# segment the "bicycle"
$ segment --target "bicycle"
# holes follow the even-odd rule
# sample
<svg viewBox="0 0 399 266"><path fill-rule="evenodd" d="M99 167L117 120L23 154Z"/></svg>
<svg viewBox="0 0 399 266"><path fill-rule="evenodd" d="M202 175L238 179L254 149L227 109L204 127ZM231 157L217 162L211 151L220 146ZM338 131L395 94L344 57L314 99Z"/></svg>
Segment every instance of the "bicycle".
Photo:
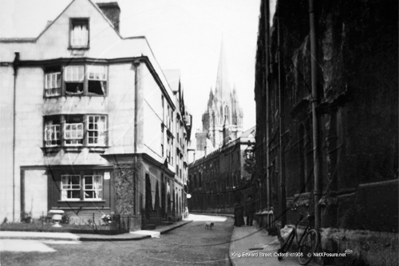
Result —
<svg viewBox="0 0 399 266"><path fill-rule="evenodd" d="M298 251L297 256L299 264L304 265L308 264L311 261L319 243L319 233L309 225L314 221L314 216L309 214L304 218L308 220L308 223L300 239L298 238L297 228L299 223L304 220L303 215L295 208L290 209L300 214L300 216L294 227L290 233L286 241L282 244L281 248L277 252L279 262L284 256L283 254L289 250L294 239L295 238L298 244ZM282 239L281 234L279 229L278 232L279 239Z"/></svg>

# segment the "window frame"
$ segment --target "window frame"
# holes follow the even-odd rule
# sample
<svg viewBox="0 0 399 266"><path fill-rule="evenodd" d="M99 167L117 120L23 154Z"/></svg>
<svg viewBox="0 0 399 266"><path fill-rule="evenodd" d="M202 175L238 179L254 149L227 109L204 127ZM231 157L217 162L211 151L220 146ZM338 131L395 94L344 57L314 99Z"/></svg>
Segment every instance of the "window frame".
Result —
<svg viewBox="0 0 399 266"><path fill-rule="evenodd" d="M47 98L58 97L62 95L62 73L61 68L58 72L52 69L50 70L45 70L44 73L44 94L45 98ZM59 83L58 86L54 87L50 85L49 84L49 83L53 83L53 81L48 82L48 77L53 77L54 75L58 76L59 80L56 79L56 83ZM47 93L50 91L58 91L57 93L53 93L49 95Z"/></svg>
<svg viewBox="0 0 399 266"><path fill-rule="evenodd" d="M87 64L89 65L85 65L85 74L87 91L86 92L86 96L104 96L107 94L108 78L108 65L100 64ZM96 92L90 91L90 82L99 82L103 93L103 95L94 93ZM95 72L94 69L101 69L102 67L102 71ZM93 75L93 77L90 76Z"/></svg>
<svg viewBox="0 0 399 266"><path fill-rule="evenodd" d="M90 18L86 17L73 17L75 18L70 18L69 27L69 38L68 43L69 41L68 48L68 49L73 50L86 50L90 49ZM84 24L86 24L87 28L87 43L86 45L78 46L73 44L73 34L74 26L79 23Z"/></svg>
<svg viewBox="0 0 399 266"><path fill-rule="evenodd" d="M66 123L65 121L64 125L62 133L63 133L63 138L64 140L63 145L66 146L83 146L85 137L84 123ZM77 136L73 137L67 137L68 132L71 136L75 131L73 131L75 126L75 128L77 133L74 134ZM75 141L75 142L69 143L66 142L69 141ZM75 143L80 140L82 142L80 143ZM71 127L71 129L67 129L67 127ZM79 137L79 134L81 134L81 137ZM78 128L80 127L81 129Z"/></svg>
<svg viewBox="0 0 399 266"><path fill-rule="evenodd" d="M108 147L109 130L108 129L108 115L95 113L95 114L90 113L88 114L81 114L59 115L52 115L43 117L43 149L51 150L55 149L68 148L87 148L94 149L98 148L102 150ZM104 124L103 128L102 133L104 140L101 144L97 143L93 143L89 144L89 117L99 117L104 119ZM77 138L67 137L67 126L74 125L76 126L81 125L81 131L82 136L76 134ZM59 139L55 140L47 140L47 131L49 126L53 127L55 126L59 126ZM72 117L76 117L83 122L76 123L66 122ZM48 145L46 141L58 141L59 145ZM68 140L81 140L81 143L67 143ZM51 121L59 121L59 124L55 124ZM94 132L93 130L90 132Z"/></svg>
<svg viewBox="0 0 399 266"><path fill-rule="evenodd" d="M62 142L61 137L61 123L59 124L45 123L44 128L44 146L49 148L56 147L60 146ZM58 142L58 144L46 144L50 141L51 142ZM49 133L50 135L50 139L48 139ZM48 132L51 131L50 133Z"/></svg>
<svg viewBox="0 0 399 266"><path fill-rule="evenodd" d="M107 131L108 126L107 121L107 117L106 115L96 114L88 114L85 116L86 122L86 128L85 133L86 131L87 146L106 146L107 142L108 130ZM103 129L102 130L98 129L90 129L90 118L99 118L100 121L103 117L104 119ZM96 132L97 132L98 135L93 137L93 138L97 138L97 142L100 137L100 133L104 139L102 144L97 143L99 142L94 143L90 143L90 138L92 137L88 134Z"/></svg>
<svg viewBox="0 0 399 266"><path fill-rule="evenodd" d="M43 92L43 98L70 97L108 97L109 81L109 63L83 62L84 63L62 64L58 65L48 69L44 69ZM48 88L47 85L48 76L53 74L59 74L59 79L60 87L56 88ZM81 68L83 73L80 81L78 77L78 79L74 80L69 77L74 76L73 69L77 69ZM67 90L69 84L81 84L82 90L78 92ZM102 94L96 93L91 86L95 86L95 83L91 84L93 82L100 82ZM53 95L47 92L51 90L58 90L58 93ZM102 66L103 71L96 73L91 71L94 69L100 69ZM90 78L90 75L94 73L93 78ZM61 69L58 71L56 71L57 68ZM78 70L77 75L80 75ZM94 78L95 75L99 78Z"/></svg>
<svg viewBox="0 0 399 266"><path fill-rule="evenodd" d="M61 174L60 179L60 200L70 202L105 201L104 194L104 180L105 172L89 171L84 171L77 173L70 174L72 173ZM66 187L64 186L69 184L64 184L64 178L69 178L77 177L79 181L78 188ZM76 198L68 198L67 196L69 191L79 191L79 198L75 197ZM92 182L92 188L86 188L86 177L93 177ZM94 180L95 177L100 177L100 185L97 189L98 192L96 193L95 183ZM87 192L93 192L93 195L96 195L97 197L90 198L86 196Z"/></svg>
<svg viewBox="0 0 399 266"><path fill-rule="evenodd" d="M80 175L72 174L64 174L66 175L61 175L61 187L60 185L61 191L61 200L64 201L80 201L81 199L81 191L82 187ZM79 177L79 188L72 188L74 187L69 188L65 188L64 185L64 177L71 177L71 178L75 177ZM69 191L73 192L74 191L79 191L79 198L72 198L64 197L65 194L67 196ZM69 184L69 179L68 181L68 186ZM72 185L73 187L73 184Z"/></svg>
<svg viewBox="0 0 399 266"><path fill-rule="evenodd" d="M76 64L78 65L70 65L64 66L63 71L62 81L64 88L64 96L81 96L85 95L86 72L86 66L84 65L80 65ZM79 92L72 92L67 90L68 85L66 84L81 84L81 91ZM75 80L75 75L77 76Z"/></svg>
<svg viewBox="0 0 399 266"><path fill-rule="evenodd" d="M86 201L94 201L103 200L104 196L103 192L104 184L104 176L97 173L93 173L92 175L83 175L83 183L82 188L83 200ZM94 180L95 177L100 177L100 186L101 188L96 190L98 191L102 191L100 192L101 197L87 198L86 197L86 192L92 192L96 193L95 183ZM86 177L92 177L92 184L93 188L91 189L86 188ZM98 195L99 193L97 192L97 193Z"/></svg>

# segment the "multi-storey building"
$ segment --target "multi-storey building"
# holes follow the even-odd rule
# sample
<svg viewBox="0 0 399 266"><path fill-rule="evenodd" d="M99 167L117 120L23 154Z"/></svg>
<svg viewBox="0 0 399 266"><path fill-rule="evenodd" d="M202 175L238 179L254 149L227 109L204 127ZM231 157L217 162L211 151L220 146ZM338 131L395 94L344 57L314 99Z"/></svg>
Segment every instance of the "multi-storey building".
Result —
<svg viewBox="0 0 399 266"><path fill-rule="evenodd" d="M267 214L275 214L270 221L292 224L298 219L289 209L294 204L298 206L301 212L308 212L315 215L315 226L322 234L321 250L332 252L344 252L347 247L353 250L353 255L345 259L359 259L361 265L372 265L381 263L381 258L390 258L382 262L386 265L396 265L398 260L397 250L398 228L398 74L397 1L343 1L339 2L304 0L297 1L279 0L272 27L269 32L268 0L262 2L257 46L255 95L257 120L256 131L256 171L260 186L259 207ZM338 260L325 263L346 264Z"/></svg>
<svg viewBox="0 0 399 266"><path fill-rule="evenodd" d="M123 38L119 33L119 7L116 2L95 4L89 0L75 0L34 39L0 39L1 137L1 207L0 218L18 221L23 214L30 212L35 219L52 209L63 209L71 218L71 222L84 222L90 218L100 219L103 214L116 213L133 217L132 228L144 227L151 217L178 219L183 215L185 199L184 187L187 179L187 145L191 130L191 116L186 112L179 81L168 79L158 65L145 37ZM173 87L176 82L179 86Z"/></svg>
<svg viewBox="0 0 399 266"><path fill-rule="evenodd" d="M189 192L192 196L189 202L190 211L233 213L234 205L238 203L244 204L245 196L256 192L251 184L252 176L252 166L247 164L253 159L249 157L253 151L255 142L255 126L243 133L236 139L230 140L227 134L225 136L225 141L223 146L209 154L193 162L189 166Z"/></svg>

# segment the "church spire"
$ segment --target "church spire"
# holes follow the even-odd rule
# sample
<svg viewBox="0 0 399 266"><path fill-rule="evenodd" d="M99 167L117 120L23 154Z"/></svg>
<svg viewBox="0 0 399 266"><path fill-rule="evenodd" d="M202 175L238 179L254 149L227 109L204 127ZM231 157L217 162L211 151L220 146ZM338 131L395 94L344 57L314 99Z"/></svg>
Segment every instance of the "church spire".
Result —
<svg viewBox="0 0 399 266"><path fill-rule="evenodd" d="M230 94L228 71L227 66L225 53L224 48L224 43L222 38L221 45L221 46L219 58L219 62L217 76L215 91L215 95L217 99L221 102L225 102L227 101Z"/></svg>

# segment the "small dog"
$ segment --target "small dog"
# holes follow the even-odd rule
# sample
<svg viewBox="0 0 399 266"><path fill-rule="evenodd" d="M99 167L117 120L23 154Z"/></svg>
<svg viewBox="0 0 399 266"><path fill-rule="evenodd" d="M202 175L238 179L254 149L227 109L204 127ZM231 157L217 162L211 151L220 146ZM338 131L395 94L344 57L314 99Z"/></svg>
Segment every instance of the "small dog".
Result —
<svg viewBox="0 0 399 266"><path fill-rule="evenodd" d="M212 230L212 229L214 225L214 223L212 222L206 222L205 225L205 229Z"/></svg>

